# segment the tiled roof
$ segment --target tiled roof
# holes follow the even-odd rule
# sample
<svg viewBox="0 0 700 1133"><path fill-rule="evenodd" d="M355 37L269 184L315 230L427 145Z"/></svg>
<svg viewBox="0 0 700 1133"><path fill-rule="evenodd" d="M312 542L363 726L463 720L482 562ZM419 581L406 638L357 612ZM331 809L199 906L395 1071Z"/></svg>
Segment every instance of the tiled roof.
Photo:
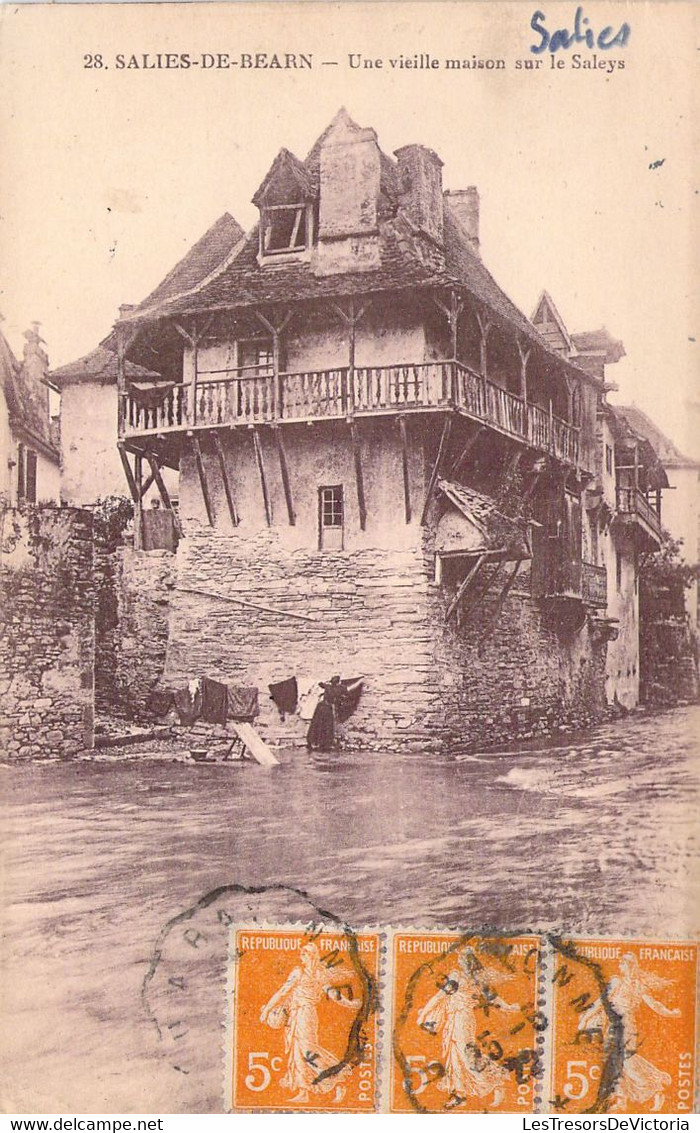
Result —
<svg viewBox="0 0 700 1133"><path fill-rule="evenodd" d="M135 313L150 308L188 291L199 284L218 267L223 263L244 234L243 229L227 211L218 219L173 268L163 280L131 313Z"/></svg>
<svg viewBox="0 0 700 1133"><path fill-rule="evenodd" d="M70 363L51 372L48 377L61 388L69 385L89 382L104 385L117 384L117 357L114 352L103 347L99 346L88 354ZM125 365L126 378L134 380L156 380L160 375L126 360Z"/></svg>
<svg viewBox="0 0 700 1133"><path fill-rule="evenodd" d="M418 232L399 208L401 192L397 162L380 150L380 266L374 270L317 277L307 260L293 260L261 266L258 261L259 239L257 224L209 273L187 272L192 285L186 290L184 272L174 286L173 276L187 263L188 256L152 294L122 319L124 323L227 308L319 299L332 296L391 291L421 287L465 287L494 315L503 320L563 366L571 365L580 377L584 371L553 353L532 323L507 296L474 251L446 196L444 200L444 251ZM320 151L333 122L312 147L303 165L314 193L318 191ZM192 250L191 256L209 239L213 229ZM302 165L291 153L284 159Z"/></svg>
<svg viewBox="0 0 700 1133"><path fill-rule="evenodd" d="M622 342L613 338L604 327L597 330L573 333L570 337L576 351L582 354L592 352L605 354L607 362L616 362L626 355Z"/></svg>
<svg viewBox="0 0 700 1133"><path fill-rule="evenodd" d="M472 488L448 480L440 479L437 486L449 501L480 531L483 537L482 546L474 550L483 552L505 549L511 556L524 558L531 557L525 534L525 524L504 515L499 511L493 498Z"/></svg>
<svg viewBox="0 0 700 1133"><path fill-rule="evenodd" d="M672 467L699 467L699 463L684 455L675 445L643 411L633 404L631 405L616 405L611 407L616 415L622 416L631 430L647 440L655 452L662 465Z"/></svg>

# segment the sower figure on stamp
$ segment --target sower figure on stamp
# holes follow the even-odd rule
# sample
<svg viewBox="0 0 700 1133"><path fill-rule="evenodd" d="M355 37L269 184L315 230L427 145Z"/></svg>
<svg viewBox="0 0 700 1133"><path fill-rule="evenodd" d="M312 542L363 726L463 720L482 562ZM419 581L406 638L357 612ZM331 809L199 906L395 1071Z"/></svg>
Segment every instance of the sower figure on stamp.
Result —
<svg viewBox="0 0 700 1133"><path fill-rule="evenodd" d="M662 1017L671 1018L680 1016L680 1009L667 1007L652 996L651 992L661 990L672 982L653 973L641 971L637 955L627 952L620 961L619 975L613 976L607 987L608 1011L600 997L581 1014L578 1026L579 1031L599 1029L605 1038L610 1028L609 1007L621 1021L622 1066L613 1093L613 1109L622 1109L627 1102L644 1103L653 1098L652 1112L660 1112L665 1102L664 1091L671 1083L671 1076L657 1068L637 1052L641 1042L636 1013L643 1004Z"/></svg>
<svg viewBox="0 0 700 1133"><path fill-rule="evenodd" d="M483 966L472 948L465 948L459 955L459 967L450 971L439 990L418 1013L418 1025L433 1034L440 1034L441 1038L444 1074L437 1084L439 1089L449 1094L448 1107L457 1106L460 1099L472 1096L485 1097L493 1093L491 1107L497 1107L503 1100L508 1073L505 1068L481 1054L477 1041L477 1010L483 1003L487 992L489 1005L511 1012L518 1011L518 1006L507 1003L493 993L494 981L510 978L502 973Z"/></svg>
<svg viewBox="0 0 700 1133"><path fill-rule="evenodd" d="M292 1101L300 1103L308 1102L310 1093L326 1094L334 1091L333 1102L338 1103L343 1099L345 1090L342 1084L350 1072L350 1066L343 1066L337 1073L323 1076L326 1072L337 1065L341 1059L320 1045L318 1005L324 998L333 1000L347 1009L358 1010L361 1006L361 1001L352 997L351 983L353 972L343 965L330 968L321 962L319 950L315 944L309 943L302 947L299 954L300 966L294 968L285 982L261 1010L260 1021L274 1028L284 1025L287 1068L280 1085L297 1092Z"/></svg>

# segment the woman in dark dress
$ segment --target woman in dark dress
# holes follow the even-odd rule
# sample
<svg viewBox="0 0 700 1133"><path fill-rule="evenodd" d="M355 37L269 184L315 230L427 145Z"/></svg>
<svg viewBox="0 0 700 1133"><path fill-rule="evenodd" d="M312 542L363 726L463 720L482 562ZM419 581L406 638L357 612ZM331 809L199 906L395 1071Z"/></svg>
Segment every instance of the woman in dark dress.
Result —
<svg viewBox="0 0 700 1133"><path fill-rule="evenodd" d="M333 747L335 736L336 713L338 705L344 697L345 692L339 676L334 676L330 682L320 682L323 692L312 718L307 735L307 746L309 750L331 751Z"/></svg>

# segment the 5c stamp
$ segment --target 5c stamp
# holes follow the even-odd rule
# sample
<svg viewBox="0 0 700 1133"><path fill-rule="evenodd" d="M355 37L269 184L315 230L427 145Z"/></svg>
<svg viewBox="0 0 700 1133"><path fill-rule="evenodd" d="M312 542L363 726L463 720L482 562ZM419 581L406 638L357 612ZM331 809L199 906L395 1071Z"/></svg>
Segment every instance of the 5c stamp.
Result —
<svg viewBox="0 0 700 1133"><path fill-rule="evenodd" d="M380 939L378 932L352 932L324 926L281 928L254 927L233 929L231 963L232 1013L228 1039L231 1109L256 1110L371 1112L376 1109L377 1069L377 1018Z"/></svg>

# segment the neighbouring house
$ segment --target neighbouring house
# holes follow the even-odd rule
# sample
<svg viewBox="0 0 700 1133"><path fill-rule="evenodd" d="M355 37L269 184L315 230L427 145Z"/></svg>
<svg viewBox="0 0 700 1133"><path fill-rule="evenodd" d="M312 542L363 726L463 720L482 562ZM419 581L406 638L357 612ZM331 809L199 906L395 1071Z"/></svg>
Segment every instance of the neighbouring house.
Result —
<svg viewBox="0 0 700 1133"><path fill-rule="evenodd" d="M344 727L344 743L357 746L477 747L584 725L601 717L609 701L635 702L635 632L623 633L616 594L633 595L636 539L660 537L657 514L640 493L661 488L658 478L627 484L605 392L604 368L623 348L603 332L569 337L550 300L531 321L509 300L481 260L477 190L443 191L441 158L423 145L405 145L391 157L381 150L374 130L360 127L341 110L303 161L283 148L253 197L260 221L223 253L214 228L200 240L184 281L170 277L140 305L124 309L106 344L117 356L118 440L129 489L139 512L148 470L160 491L167 468L179 476L177 584L171 595L164 685L179 685L198 674L260 688L290 678L364 677L363 698ZM259 723L267 737L290 743L303 735L303 722L283 715L263 693ZM614 637L624 637L625 665L609 663ZM135 383L134 365L159 376Z"/></svg>
<svg viewBox="0 0 700 1133"><path fill-rule="evenodd" d="M26 503L58 501L60 486L58 422L51 414L50 385L48 374L48 358L39 331L39 324L34 322L24 336L25 342L22 361L18 361L4 336L0 333L0 456L2 462L0 490L6 506L16 507Z"/></svg>
<svg viewBox="0 0 700 1133"><path fill-rule="evenodd" d="M700 519L698 503L698 485L700 470L700 462L685 455L675 445L641 409L633 405L614 405L615 413L624 419L628 427L651 446L668 479L669 492L664 496L663 525L673 538L682 542L682 557L690 565L697 563L700 557L699 552L698 527ZM685 604L692 625L697 625L698 615L698 585L696 581L685 593Z"/></svg>
<svg viewBox="0 0 700 1133"><path fill-rule="evenodd" d="M607 391L614 387L607 381L607 368L625 356L624 346L604 329L570 334L550 295L543 290L533 316L533 323L552 349L570 360L600 381L597 414L597 435L594 477L587 483L583 498L582 555L589 579L596 582L586 596L611 628L606 659L606 701L630 709L637 705L640 698L640 647L639 554L660 549L662 539L661 496L669 481L653 447L642 435L631 429L623 415L607 402Z"/></svg>

